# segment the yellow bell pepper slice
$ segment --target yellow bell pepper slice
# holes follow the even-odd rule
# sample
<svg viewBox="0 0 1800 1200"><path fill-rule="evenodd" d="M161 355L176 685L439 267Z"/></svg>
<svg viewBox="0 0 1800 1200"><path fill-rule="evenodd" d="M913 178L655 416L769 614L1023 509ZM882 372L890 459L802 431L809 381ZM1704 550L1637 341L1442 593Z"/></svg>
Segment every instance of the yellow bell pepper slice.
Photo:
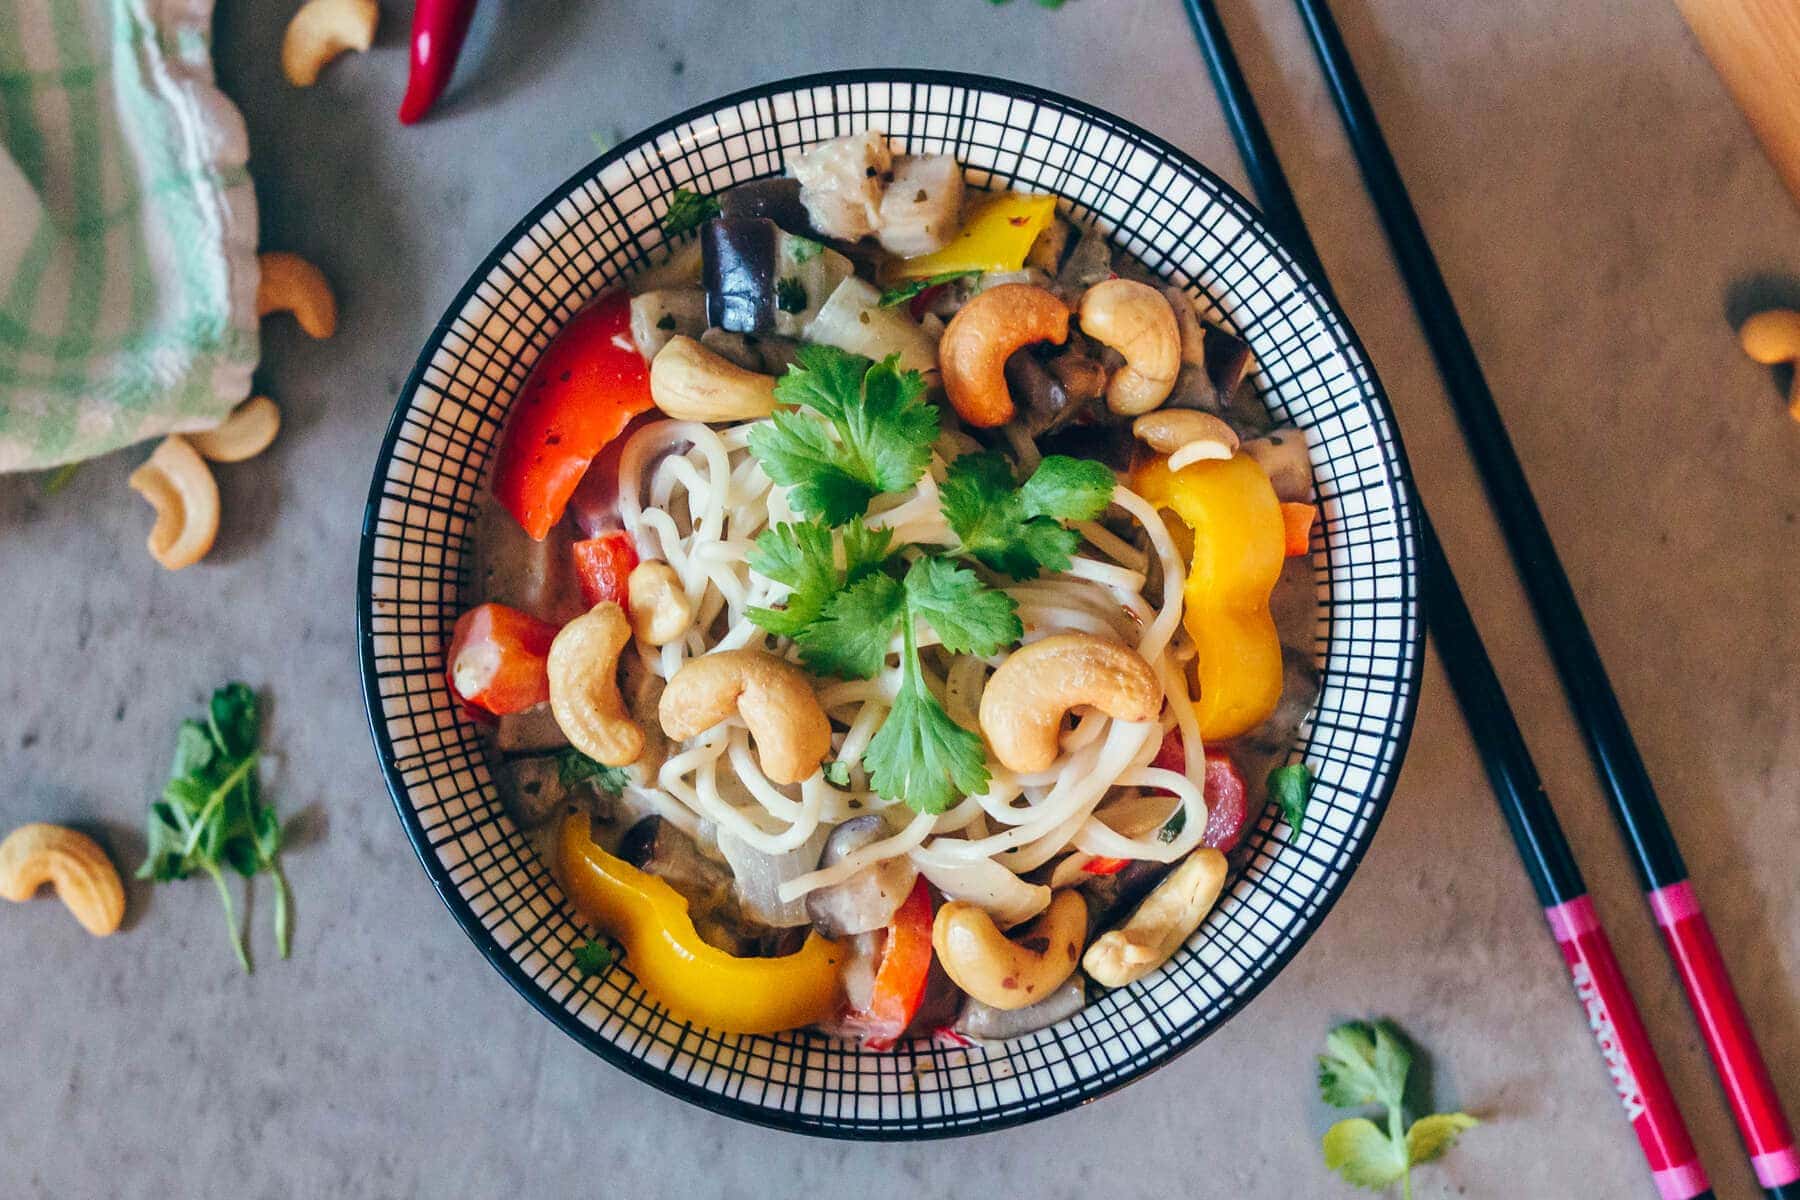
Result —
<svg viewBox="0 0 1800 1200"><path fill-rule="evenodd" d="M967 272L1011 272L1020 270L1033 243L1055 217L1055 197L1008 192L992 196L973 205L959 233L943 247L931 253L892 262L885 273L893 281Z"/></svg>
<svg viewBox="0 0 1800 1200"><path fill-rule="evenodd" d="M574 812L565 819L558 834L559 879L582 915L618 938L625 946L625 963L633 973L677 1018L729 1033L773 1033L830 1019L842 1008L841 968L844 956L836 944L811 932L801 950L780 958L738 958L702 941L688 913L688 900L661 878L643 872L604 850L592 840L588 815Z"/></svg>
<svg viewBox="0 0 1800 1200"><path fill-rule="evenodd" d="M1196 646L1197 714L1202 738L1209 742L1242 735L1266 719L1279 702L1283 680L1282 653L1269 602L1285 558L1285 527L1279 503L1266 472L1249 456L1240 452L1228 460L1202 460L1171 473L1164 457L1153 460L1133 473L1132 488L1153 505L1172 510L1194 533L1192 560L1184 588L1184 623Z"/></svg>

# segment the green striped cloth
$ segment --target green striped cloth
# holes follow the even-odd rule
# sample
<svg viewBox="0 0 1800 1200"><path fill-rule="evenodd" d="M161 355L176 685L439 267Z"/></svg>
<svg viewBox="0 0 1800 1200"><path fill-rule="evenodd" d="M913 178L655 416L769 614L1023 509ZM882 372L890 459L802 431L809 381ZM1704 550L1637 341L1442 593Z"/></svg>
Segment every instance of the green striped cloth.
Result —
<svg viewBox="0 0 1800 1200"><path fill-rule="evenodd" d="M162 433L211 427L246 396L257 356L255 203L247 171L247 138L241 115L214 85L209 34L212 0L0 0L0 471L46 468L85 459Z"/></svg>

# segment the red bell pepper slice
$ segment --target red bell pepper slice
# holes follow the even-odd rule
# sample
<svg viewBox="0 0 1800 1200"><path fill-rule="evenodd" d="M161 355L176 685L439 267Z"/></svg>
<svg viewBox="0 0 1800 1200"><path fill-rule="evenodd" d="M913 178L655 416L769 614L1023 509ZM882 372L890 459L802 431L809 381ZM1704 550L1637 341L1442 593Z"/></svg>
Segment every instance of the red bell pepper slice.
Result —
<svg viewBox="0 0 1800 1200"><path fill-rule="evenodd" d="M515 398L499 448L493 483L494 495L533 539L541 540L558 521L595 456L619 435L633 416L652 407L648 369L630 334L630 296L620 289L607 294L578 312L547 346Z"/></svg>
<svg viewBox="0 0 1800 1200"><path fill-rule="evenodd" d="M547 654L559 628L512 607L488 602L465 612L456 624L446 656L449 685L456 697L466 706L497 715L518 712L548 700Z"/></svg>
<svg viewBox="0 0 1800 1200"><path fill-rule="evenodd" d="M890 923L875 976L869 1009L851 1014L847 1023L861 1034L864 1045L875 1051L890 1049L912 1021L924 997L933 954L932 945L933 908L928 883L921 877Z"/></svg>
<svg viewBox="0 0 1800 1200"><path fill-rule="evenodd" d="M600 603L610 601L624 608L628 607L628 579L639 560L631 534L615 530L590 539L576 542L572 547L577 575L584 602L590 609Z"/></svg>

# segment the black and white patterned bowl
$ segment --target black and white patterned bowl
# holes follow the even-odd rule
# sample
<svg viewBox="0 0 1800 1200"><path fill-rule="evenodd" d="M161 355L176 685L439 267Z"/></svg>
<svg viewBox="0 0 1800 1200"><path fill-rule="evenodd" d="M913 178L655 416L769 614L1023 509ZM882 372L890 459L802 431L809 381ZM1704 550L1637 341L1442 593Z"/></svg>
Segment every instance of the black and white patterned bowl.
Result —
<svg viewBox="0 0 1800 1200"><path fill-rule="evenodd" d="M528 215L477 269L430 337L402 394L375 467L361 541L358 618L364 692L376 748L404 828L447 905L485 956L536 1009L608 1061L678 1096L737 1118L810 1133L869 1138L944 1136L1012 1125L1066 1109L1126 1083L1199 1042L1260 992L1319 925L1366 849L1390 794L1411 726L1423 653L1415 533L1406 464L1383 393L1349 325L1236 192L1179 150L1121 120L1053 93L979 77L921 71L866 71L808 77L756 88L689 111L632 139L583 168ZM1319 780L1304 832L1296 835L1266 813L1247 838L1248 867L1170 965L1131 987L1099 996L1072 1020L991 1049L918 1042L881 1054L814 1035L726 1036L676 1020L631 978L628 959L599 980L580 977L570 959L584 932L568 901L501 807L479 739L447 693L443 649L464 601L471 512L511 397L544 345L578 306L666 251L658 218L676 187L706 192L782 170L784 156L821 140L873 126L914 152L953 152L977 183L1055 193L1075 216L1098 224L1151 268L1207 297L1213 318L1247 339L1259 365L1252 379L1276 415L1308 428L1322 513L1312 550L1318 581L1314 650L1325 679L1320 704L1296 748Z"/></svg>

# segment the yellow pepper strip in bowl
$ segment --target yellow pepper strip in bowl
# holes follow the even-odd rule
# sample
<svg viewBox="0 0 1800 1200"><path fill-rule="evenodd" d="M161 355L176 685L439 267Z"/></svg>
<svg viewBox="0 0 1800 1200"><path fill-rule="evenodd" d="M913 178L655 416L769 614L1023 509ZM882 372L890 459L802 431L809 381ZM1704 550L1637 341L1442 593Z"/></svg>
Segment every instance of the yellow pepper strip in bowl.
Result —
<svg viewBox="0 0 1800 1200"><path fill-rule="evenodd" d="M580 912L625 944L625 963L644 986L679 1018L726 1033L772 1033L831 1019L843 1005L840 975L843 956L836 944L811 932L798 952L779 958L738 958L702 941L688 913L688 900L665 881L619 859L593 842L587 814L568 815L560 830L558 853L560 880Z"/></svg>
<svg viewBox="0 0 1800 1200"><path fill-rule="evenodd" d="M1196 646L1197 714L1202 738L1209 743L1244 734L1267 718L1279 702L1283 679L1282 650L1268 603L1285 558L1285 528L1280 506L1267 474L1254 459L1240 452L1228 460L1202 460L1171 473L1166 458L1157 458L1135 471L1131 486L1151 504L1172 510L1194 533L1194 550L1184 590L1184 623Z"/></svg>
<svg viewBox="0 0 1800 1200"><path fill-rule="evenodd" d="M960 232L938 251L890 263L886 273L890 282L965 272L1019 272L1033 243L1049 224L1055 213L1055 197L1007 192L980 201L971 210Z"/></svg>

